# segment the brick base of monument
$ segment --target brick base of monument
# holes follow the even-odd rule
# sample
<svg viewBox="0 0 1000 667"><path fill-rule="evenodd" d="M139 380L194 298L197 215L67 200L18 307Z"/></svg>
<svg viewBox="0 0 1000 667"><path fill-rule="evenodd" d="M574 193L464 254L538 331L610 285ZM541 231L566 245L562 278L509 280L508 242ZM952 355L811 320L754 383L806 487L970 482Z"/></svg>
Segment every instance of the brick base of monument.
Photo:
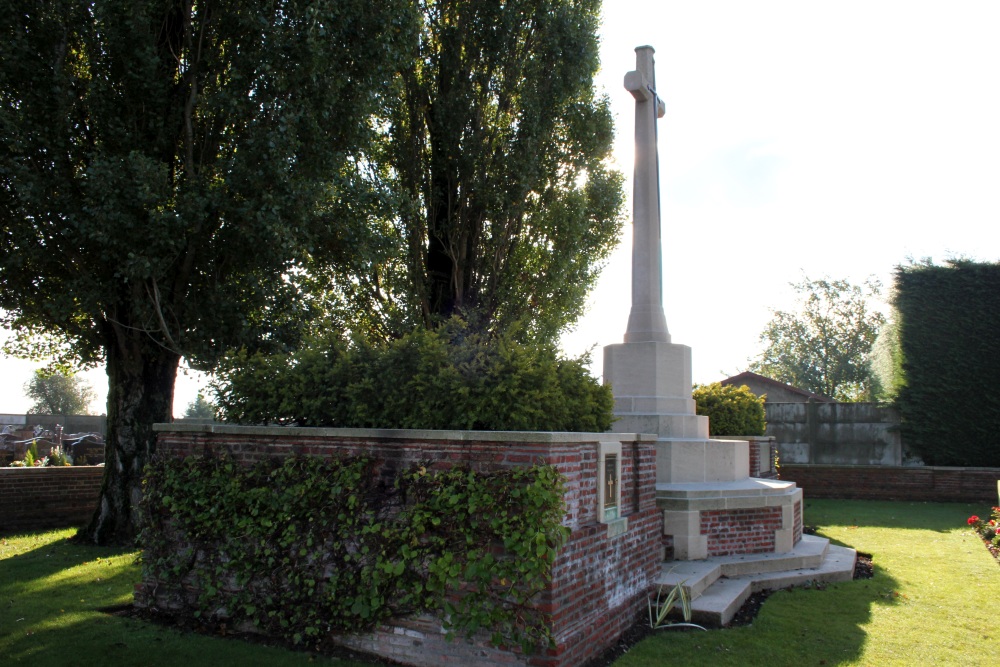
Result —
<svg viewBox="0 0 1000 667"><path fill-rule="evenodd" d="M419 667L442 665L521 665L557 667L581 665L613 645L646 609L647 597L661 568L663 521L656 505L655 456L652 438L627 434L514 433L277 428L174 424L158 426L158 451L181 457L226 452L238 462L249 463L265 458L304 454L327 457L365 454L382 460L384 470L432 460L438 469L462 464L483 471L545 463L555 466L565 478L566 525L572 533L554 563L551 584L535 599L535 607L547 614L556 647L528 656L515 649L489 646L486 633L471 639L446 640L439 619L432 615L394 620L368 633L330 637L339 644ZM598 508L598 456L602 442L621 443L620 519L604 523ZM177 609L177 603L147 570L136 590L135 605L163 610Z"/></svg>
<svg viewBox="0 0 1000 667"><path fill-rule="evenodd" d="M701 512L701 534L707 537L709 557L745 554L774 553L775 549L775 533L782 528L782 510L776 506L734 510L714 510Z"/></svg>
<svg viewBox="0 0 1000 667"><path fill-rule="evenodd" d="M748 478L743 480L725 483L682 484L658 485L657 502L664 515L664 549L668 559L683 560L699 560L705 558L746 554L787 553L802 539L802 490L797 488L794 482Z"/></svg>

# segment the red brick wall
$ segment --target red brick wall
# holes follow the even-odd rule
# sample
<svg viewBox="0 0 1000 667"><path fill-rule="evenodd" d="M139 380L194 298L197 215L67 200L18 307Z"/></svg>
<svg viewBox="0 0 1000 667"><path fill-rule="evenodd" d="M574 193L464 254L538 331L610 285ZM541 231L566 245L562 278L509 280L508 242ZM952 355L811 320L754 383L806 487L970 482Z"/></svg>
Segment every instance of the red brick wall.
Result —
<svg viewBox="0 0 1000 667"><path fill-rule="evenodd" d="M782 529L782 511L780 507L764 507L748 509L704 510L700 513L701 523L700 533L708 536L708 557L724 556L736 554L771 553L775 551L775 531Z"/></svg>
<svg viewBox="0 0 1000 667"><path fill-rule="evenodd" d="M777 478L777 471L774 464L777 456L777 445L774 437L762 436L747 437L749 445L750 477L772 479Z"/></svg>
<svg viewBox="0 0 1000 667"><path fill-rule="evenodd" d="M414 462L430 462L439 469L462 463L480 471L545 462L555 466L566 479L566 524L571 530L570 538L554 564L551 584L536 601L539 608L551 614L551 626L557 647L546 655L527 657L489 647L485 642L445 641L434 621L420 618L396 622L369 635L338 638L342 643L413 665L471 664L484 665L522 664L557 667L582 664L609 647L646 607L647 593L651 589L661 561L662 519L655 502L655 455L652 441L622 441L621 512L629 524L624 534L609 538L608 526L598 522L597 491L597 457L599 440L619 440L619 434L502 434L457 432L252 428L175 425L159 429L158 450L179 456L203 454L208 450L225 451L247 464L265 457L298 454L337 456L365 453L383 462L383 475ZM148 578L137 589L137 604L152 604L156 582Z"/></svg>
<svg viewBox="0 0 1000 667"><path fill-rule="evenodd" d="M795 502L793 509L794 518L793 531L793 544L797 544L802 538L802 502Z"/></svg>
<svg viewBox="0 0 1000 667"><path fill-rule="evenodd" d="M90 519L96 509L104 470L103 466L65 466L67 467L0 468L0 532L10 532L83 525Z"/></svg>
<svg viewBox="0 0 1000 667"><path fill-rule="evenodd" d="M1000 468L899 467L881 466L855 466L782 464L780 471L781 479L795 482L804 492L806 498L872 499L889 500L951 502L979 502L993 504L997 502L997 483L1000 478Z"/></svg>

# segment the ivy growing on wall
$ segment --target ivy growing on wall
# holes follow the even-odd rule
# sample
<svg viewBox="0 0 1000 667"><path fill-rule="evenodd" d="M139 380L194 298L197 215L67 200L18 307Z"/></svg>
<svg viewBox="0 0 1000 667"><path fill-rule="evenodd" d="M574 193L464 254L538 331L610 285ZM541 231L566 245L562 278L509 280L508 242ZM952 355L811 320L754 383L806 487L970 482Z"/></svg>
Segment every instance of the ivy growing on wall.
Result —
<svg viewBox="0 0 1000 667"><path fill-rule="evenodd" d="M225 619L235 626L251 625L265 634L313 644L329 633L367 630L388 619L425 611L438 612L449 634L489 630L495 643L519 643L527 650L552 643L544 616L528 604L549 582L553 560L569 534L561 523L564 512L562 478L554 468L545 465L484 473L458 467L438 472L420 464L395 474L386 474L378 461L364 457L329 459L297 456L245 466L225 456L182 459L157 457L147 469L143 501L144 526L142 536L144 578L173 591L184 612L207 620Z"/></svg>
<svg viewBox="0 0 1000 667"><path fill-rule="evenodd" d="M1000 264L987 264L956 260L939 267L928 263L898 268L896 278L894 305L897 310L899 346L902 363L902 379L897 378L902 434L905 443L920 454L927 464L959 466L1000 466L1000 448L997 444L996 428L1000 421L1000 359L996 340L1000 325Z"/></svg>

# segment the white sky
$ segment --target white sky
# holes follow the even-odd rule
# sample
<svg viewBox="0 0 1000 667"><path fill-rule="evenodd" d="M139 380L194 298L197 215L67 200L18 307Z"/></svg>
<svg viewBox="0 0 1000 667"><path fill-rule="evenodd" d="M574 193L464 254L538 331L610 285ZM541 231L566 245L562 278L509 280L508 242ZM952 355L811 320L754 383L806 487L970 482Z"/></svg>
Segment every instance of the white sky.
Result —
<svg viewBox="0 0 1000 667"><path fill-rule="evenodd" d="M664 304L672 342L692 346L694 382L712 382L739 372L760 349L758 339L773 309L793 307L795 298L788 284L809 277L847 278L859 283L873 273L889 288L894 267L912 258L964 256L982 261L1000 260L1000 9L999 2L891 1L765 1L618 0L605 3L601 83L610 95L617 114L616 158L631 178L634 102L622 85L623 74L635 67L634 46L655 46L657 90L666 103L666 116L658 123L664 268ZM563 342L569 351L581 351L596 343L594 372L601 373L601 346L622 341L630 304L630 238L628 234L591 297L589 314Z"/></svg>
<svg viewBox="0 0 1000 667"><path fill-rule="evenodd" d="M606 0L598 85L610 95L617 117L616 159L631 184L633 99L621 84L625 73L635 67L634 46L655 46L657 88L668 109L659 126L664 255L664 305L673 342L692 346L694 382L711 382L739 372L759 349L758 336L773 309L790 307L794 299L788 284L804 277L848 278L858 283L874 273L889 287L894 267L912 258L963 256L982 261L1000 261L1000 3L993 0L841 0L832 3L813 0ZM630 235L628 231L590 300L589 313L563 344L574 355L596 344L594 370L601 373L601 346L622 341L630 304ZM0 362L0 413L21 413L29 407L20 390L36 364L3 358ZM178 378L174 412L181 415L198 390L199 380L182 374ZM100 368L86 375L100 395L97 411L102 412L107 380Z"/></svg>

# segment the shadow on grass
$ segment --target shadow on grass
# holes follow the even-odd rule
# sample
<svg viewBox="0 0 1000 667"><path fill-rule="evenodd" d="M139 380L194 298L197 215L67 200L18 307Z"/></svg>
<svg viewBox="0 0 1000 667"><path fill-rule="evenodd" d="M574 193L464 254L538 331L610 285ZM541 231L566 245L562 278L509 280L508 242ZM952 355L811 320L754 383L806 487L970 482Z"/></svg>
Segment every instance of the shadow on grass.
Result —
<svg viewBox="0 0 1000 667"><path fill-rule="evenodd" d="M67 665L114 665L118 667L173 667L180 664L189 667L215 665L258 665L272 667L296 667L325 661L322 657L233 639L200 635L137 620L95 612L77 615L71 622L61 623L57 628L47 623L25 632L3 644L4 665L21 664L37 667L63 667ZM335 661L337 667L378 667L372 664L348 661Z"/></svg>
<svg viewBox="0 0 1000 667"><path fill-rule="evenodd" d="M131 549L97 547L70 542L68 536L56 536L50 532L27 536L7 536L8 541L28 539L29 549L8 557L0 552L0 665L21 664L36 666L97 665L168 667L176 665L265 665L277 667L306 665L323 659L306 653L216 636L207 636L130 618L111 615L102 611L111 606L131 603L132 590L140 575ZM339 667L371 667L372 663L349 661L335 661Z"/></svg>
<svg viewBox="0 0 1000 667"><path fill-rule="evenodd" d="M872 618L876 606L893 606L902 602L898 594L899 583L882 568L875 565L873 578L827 585L822 584L779 591L770 596L751 625L738 628L713 630L706 633L679 633L663 632L653 635L631 649L628 654L615 663L615 667L665 667L676 665L689 667L728 665L833 665L856 662L862 657L868 637L865 627Z"/></svg>
<svg viewBox="0 0 1000 667"><path fill-rule="evenodd" d="M753 622L745 627L713 630L706 633L676 633L662 631L637 644L614 667L665 667L676 665L688 667L727 665L834 665L860 662L870 639L867 627L872 622L875 608L893 607L907 602L900 582L875 559L872 578L832 584L817 584L774 592L765 602ZM829 524L844 525L844 517L854 518L852 512L830 506ZM940 518L940 530L954 528L954 524L945 525L946 514ZM886 518L885 523L895 525Z"/></svg>
<svg viewBox="0 0 1000 667"><path fill-rule="evenodd" d="M128 554L137 554L137 548L109 547L101 547L76 543L69 537L61 537L53 540L50 533L40 533L36 536L23 534L2 536L0 540L19 540L24 539L37 541L38 545L27 551L0 559L0 573L18 575L12 578L5 576L0 579L0 591L5 590L8 585L30 586L32 581L50 577L71 568L87 564L99 560L104 560Z"/></svg>

